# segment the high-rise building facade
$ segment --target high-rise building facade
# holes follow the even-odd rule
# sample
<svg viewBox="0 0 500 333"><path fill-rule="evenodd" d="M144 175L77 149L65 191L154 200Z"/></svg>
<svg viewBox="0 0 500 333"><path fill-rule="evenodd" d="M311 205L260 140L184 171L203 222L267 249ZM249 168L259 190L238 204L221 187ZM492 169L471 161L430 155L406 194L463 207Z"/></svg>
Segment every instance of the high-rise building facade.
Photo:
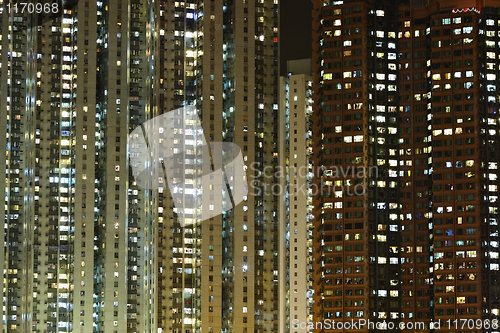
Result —
<svg viewBox="0 0 500 333"><path fill-rule="evenodd" d="M262 332L278 326L278 199L264 189L266 180L261 171L264 166L278 164L278 1L194 1L178 2L133 0L129 1L79 1L72 7L54 3L44 13L29 15L14 10L15 2L3 1L1 17L0 144L7 148L0 161L6 165L6 176L2 182L5 193L2 273L3 311L2 331L24 332ZM185 227L179 224L165 179L158 179L158 190L143 189L135 182L129 162L128 134L145 122L172 110L194 104L202 122L206 141L237 143L242 150L248 175L249 195L235 209L201 223Z"/></svg>
<svg viewBox="0 0 500 333"><path fill-rule="evenodd" d="M3 316L2 331L17 332L155 332L156 301L155 290L156 260L154 242L156 235L155 210L151 208L154 194L136 188L129 174L127 142L129 130L152 115L148 107L152 95L146 73L152 66L148 57L153 52L148 23L154 12L145 2L80 2L72 6L55 2L44 7L44 12L35 15L33 8L18 9L14 2L4 1L2 5L1 75L2 143L7 149L1 160L6 166L6 176L2 182L5 194L2 260Z"/></svg>
<svg viewBox="0 0 500 333"><path fill-rule="evenodd" d="M395 324L393 332L403 323L416 331L455 332L498 332L491 322L499 316L498 191L498 41L500 1L314 1L313 20L314 129L316 144L315 164L326 169L314 179L316 184L325 191L315 197L315 278L314 322L328 319L343 322L362 319ZM471 326L454 325L469 321ZM374 329L366 326L358 331Z"/></svg>
<svg viewBox="0 0 500 333"><path fill-rule="evenodd" d="M277 170L281 175L281 183L274 185L274 192L282 197L280 201L280 248L279 252L281 277L280 282L280 297L282 305L280 309L280 332L307 332L304 328L298 330L293 328L294 324L312 322L312 295L314 291L312 281L312 267L313 191L312 187L313 169L312 159L313 155L312 126L312 92L311 59L289 61L287 68L288 76L280 78L280 122L279 147L280 164Z"/></svg>
<svg viewBox="0 0 500 333"><path fill-rule="evenodd" d="M160 80L158 114L186 105L195 105L202 123L207 142L234 142L240 147L246 167L249 196L232 210L199 223L182 227L173 211L173 203L167 191L160 196L162 211L160 215L159 236L158 328L165 332L262 332L278 328L278 198L264 187L274 180L265 178L262 171L265 166L274 166L278 164L278 35L278 1L216 1L162 2L158 23L160 34L157 55L161 57L155 70L159 71ZM173 93L179 95L171 100Z"/></svg>

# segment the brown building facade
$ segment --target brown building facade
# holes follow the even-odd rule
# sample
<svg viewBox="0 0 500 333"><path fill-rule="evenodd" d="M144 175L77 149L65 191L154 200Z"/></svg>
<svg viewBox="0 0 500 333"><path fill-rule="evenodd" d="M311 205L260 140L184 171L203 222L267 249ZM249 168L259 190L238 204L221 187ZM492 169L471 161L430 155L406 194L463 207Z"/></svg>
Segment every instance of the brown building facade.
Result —
<svg viewBox="0 0 500 333"><path fill-rule="evenodd" d="M410 331L461 332L494 332L499 313L498 204L498 97L497 78L499 67L500 1L315 1L313 13L313 49L314 101L315 167L325 170L315 176L315 188L321 189L314 198L316 220L314 262L315 300L314 321L360 322L386 323L388 331L399 331L403 327ZM358 331L373 330L367 325Z"/></svg>

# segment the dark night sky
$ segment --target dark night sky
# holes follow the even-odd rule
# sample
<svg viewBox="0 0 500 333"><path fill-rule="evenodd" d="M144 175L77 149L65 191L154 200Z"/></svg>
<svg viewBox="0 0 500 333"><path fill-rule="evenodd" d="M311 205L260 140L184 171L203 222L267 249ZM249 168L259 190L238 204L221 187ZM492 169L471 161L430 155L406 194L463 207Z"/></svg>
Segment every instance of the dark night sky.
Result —
<svg viewBox="0 0 500 333"><path fill-rule="evenodd" d="M311 16L312 4L311 0L280 0L280 9L281 29L280 36L281 40L280 45L281 49L280 56L280 75L286 75L286 64L287 60L302 59L311 57Z"/></svg>

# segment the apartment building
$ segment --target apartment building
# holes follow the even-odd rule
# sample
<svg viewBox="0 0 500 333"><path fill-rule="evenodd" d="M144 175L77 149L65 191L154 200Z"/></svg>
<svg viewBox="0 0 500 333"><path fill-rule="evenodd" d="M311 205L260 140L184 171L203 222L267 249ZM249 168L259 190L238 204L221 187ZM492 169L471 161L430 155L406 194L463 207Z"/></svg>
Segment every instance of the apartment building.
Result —
<svg viewBox="0 0 500 333"><path fill-rule="evenodd" d="M287 76L280 78L280 166L278 170L283 175L279 185L280 205L280 269L281 273L280 288L280 297L282 306L280 313L280 332L307 332L304 328L297 330L292 329L299 323L308 323L312 321L312 295L314 291L312 281L312 262L313 196L311 187L313 174L312 155L312 92L311 59L288 61Z"/></svg>
<svg viewBox="0 0 500 333"><path fill-rule="evenodd" d="M205 139L209 142L235 142L241 149L248 177L249 193L245 200L229 211L199 223L181 226L167 191L160 195L160 205L163 209L159 216L159 226L158 329L167 332L262 332L277 327L278 311L278 200L264 190L266 180L261 171L265 165L278 165L277 127L278 111L278 1L215 1L162 2L157 29L161 35L158 54L164 55L156 68L160 77L158 115L185 105L195 105L203 126Z"/></svg>
<svg viewBox="0 0 500 333"><path fill-rule="evenodd" d="M316 185L324 186L325 194L315 196L315 283L314 321L329 319L343 322L362 319L395 324L393 331L401 324L416 330L416 321L425 323L423 331L448 332L496 331L492 326L479 328L480 324L498 319L498 218L497 214L498 112L497 88L499 1L316 1L313 12L313 71L315 148L322 148L313 161L328 170L314 179ZM466 319L479 323L457 329L454 323Z"/></svg>
<svg viewBox="0 0 500 333"><path fill-rule="evenodd" d="M5 192L3 247L3 331L22 332L151 332L155 331L156 297L150 291L155 290L156 262L154 243L156 235L155 210L149 210L151 193L137 189L129 175L127 140L129 128L153 115L143 106L150 103L151 91L138 75L152 66L146 56L152 52L147 23L153 9L141 2L95 2L83 1L73 5L57 3L50 6L51 12L36 15L6 10L15 3L4 1L1 19L2 33L2 68L1 73L2 139L7 151L2 158L6 165Z"/></svg>

